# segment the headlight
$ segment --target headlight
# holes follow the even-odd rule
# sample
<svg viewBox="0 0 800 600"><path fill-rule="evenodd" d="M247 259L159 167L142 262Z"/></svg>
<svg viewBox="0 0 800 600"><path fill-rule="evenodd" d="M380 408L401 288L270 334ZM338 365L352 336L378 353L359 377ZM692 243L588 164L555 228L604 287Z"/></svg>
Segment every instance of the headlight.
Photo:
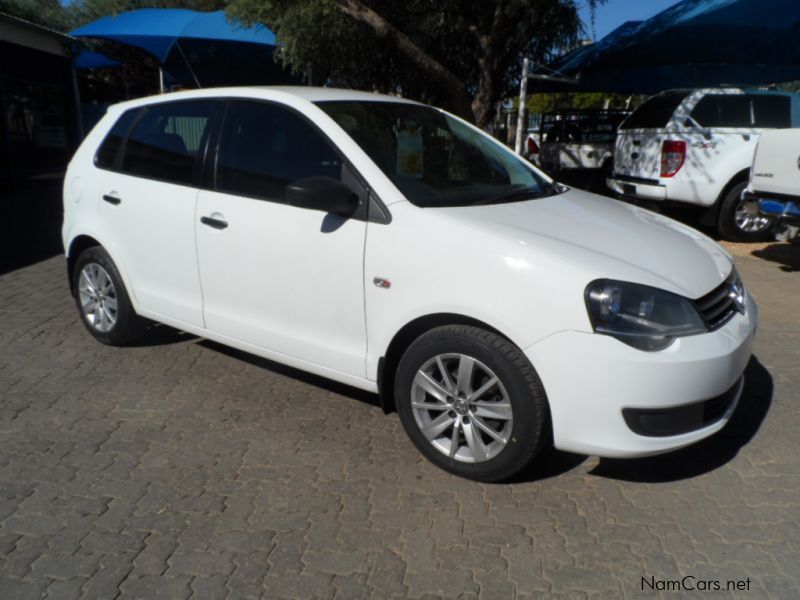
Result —
<svg viewBox="0 0 800 600"><path fill-rule="evenodd" d="M649 351L661 350L669 346L676 337L703 333L707 331L705 324L689 299L654 287L613 280L596 280L586 287L585 297L588 313L595 332L610 335L638 349Z"/></svg>

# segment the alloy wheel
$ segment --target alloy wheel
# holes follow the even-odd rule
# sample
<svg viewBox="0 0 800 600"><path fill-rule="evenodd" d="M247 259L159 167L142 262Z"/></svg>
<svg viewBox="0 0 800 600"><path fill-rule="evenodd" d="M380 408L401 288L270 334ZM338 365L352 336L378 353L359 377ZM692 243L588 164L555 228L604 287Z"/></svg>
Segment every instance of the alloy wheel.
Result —
<svg viewBox="0 0 800 600"><path fill-rule="evenodd" d="M757 204L751 201L747 201L740 199L735 211L734 216L736 227L741 231L748 233L754 233L763 231L772 223L769 219L758 214Z"/></svg>
<svg viewBox="0 0 800 600"><path fill-rule="evenodd" d="M497 375L486 365L474 358L463 354L440 354L426 361L418 370L413 381L411 393L411 404L414 417L422 433L438 451L455 460L468 463L480 463L494 458L505 448L510 439L513 426L513 415L511 403L507 392Z"/></svg>
<svg viewBox="0 0 800 600"><path fill-rule="evenodd" d="M81 271L78 286L78 291L81 308L84 316L90 325L99 332L105 333L110 331L116 323L118 312L117 293L113 282L107 271L99 263L90 262L85 265Z"/></svg>

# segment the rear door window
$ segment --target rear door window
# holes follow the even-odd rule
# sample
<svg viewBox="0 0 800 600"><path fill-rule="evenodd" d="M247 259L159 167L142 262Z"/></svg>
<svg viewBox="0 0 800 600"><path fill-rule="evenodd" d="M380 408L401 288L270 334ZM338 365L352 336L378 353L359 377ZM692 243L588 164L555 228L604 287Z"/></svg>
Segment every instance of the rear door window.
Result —
<svg viewBox="0 0 800 600"><path fill-rule="evenodd" d="M285 108L264 102L246 101L231 101L223 125L217 162L216 189L234 194L285 202L286 187L289 183L312 176L322 176L342 180L342 161L338 153L316 128L299 115Z"/></svg>
<svg viewBox="0 0 800 600"><path fill-rule="evenodd" d="M620 126L620 130L637 129L647 129L662 128L666 127L675 111L688 94L685 92L671 92L673 93L660 94L649 99L628 117Z"/></svg>
<svg viewBox="0 0 800 600"><path fill-rule="evenodd" d="M125 145L125 149L121 167L123 173L185 185L192 185L195 173L199 168L199 155L205 141L216 104L212 99L199 101L173 102L150 106L138 122Z"/></svg>

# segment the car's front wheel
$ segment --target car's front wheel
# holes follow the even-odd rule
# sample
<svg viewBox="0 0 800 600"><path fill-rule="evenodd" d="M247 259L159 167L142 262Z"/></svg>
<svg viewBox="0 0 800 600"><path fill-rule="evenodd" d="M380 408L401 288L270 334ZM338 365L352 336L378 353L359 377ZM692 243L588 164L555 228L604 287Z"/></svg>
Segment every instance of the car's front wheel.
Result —
<svg viewBox="0 0 800 600"><path fill-rule="evenodd" d="M454 325L436 328L420 336L407 350L400 361L395 379L395 400L401 421L412 442L431 462L453 474L478 481L496 481L508 478L523 468L534 458L547 435L547 401L540 380L525 356L510 342L497 334L471 326Z"/></svg>
<svg viewBox="0 0 800 600"><path fill-rule="evenodd" d="M77 258L73 272L73 288L77 304L83 323L91 334L100 342L111 345L124 345L141 336L147 330L147 322L136 314L117 268L110 256L102 247L96 246L84 250Z"/></svg>

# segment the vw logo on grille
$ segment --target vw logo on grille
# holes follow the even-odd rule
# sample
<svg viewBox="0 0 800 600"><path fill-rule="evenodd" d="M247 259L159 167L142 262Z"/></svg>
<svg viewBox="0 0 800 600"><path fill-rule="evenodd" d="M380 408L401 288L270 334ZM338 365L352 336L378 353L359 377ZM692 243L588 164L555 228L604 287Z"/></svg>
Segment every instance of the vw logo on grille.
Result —
<svg viewBox="0 0 800 600"><path fill-rule="evenodd" d="M729 296L733 301L737 311L744 315L745 311L745 292L743 284L739 281L731 282Z"/></svg>

